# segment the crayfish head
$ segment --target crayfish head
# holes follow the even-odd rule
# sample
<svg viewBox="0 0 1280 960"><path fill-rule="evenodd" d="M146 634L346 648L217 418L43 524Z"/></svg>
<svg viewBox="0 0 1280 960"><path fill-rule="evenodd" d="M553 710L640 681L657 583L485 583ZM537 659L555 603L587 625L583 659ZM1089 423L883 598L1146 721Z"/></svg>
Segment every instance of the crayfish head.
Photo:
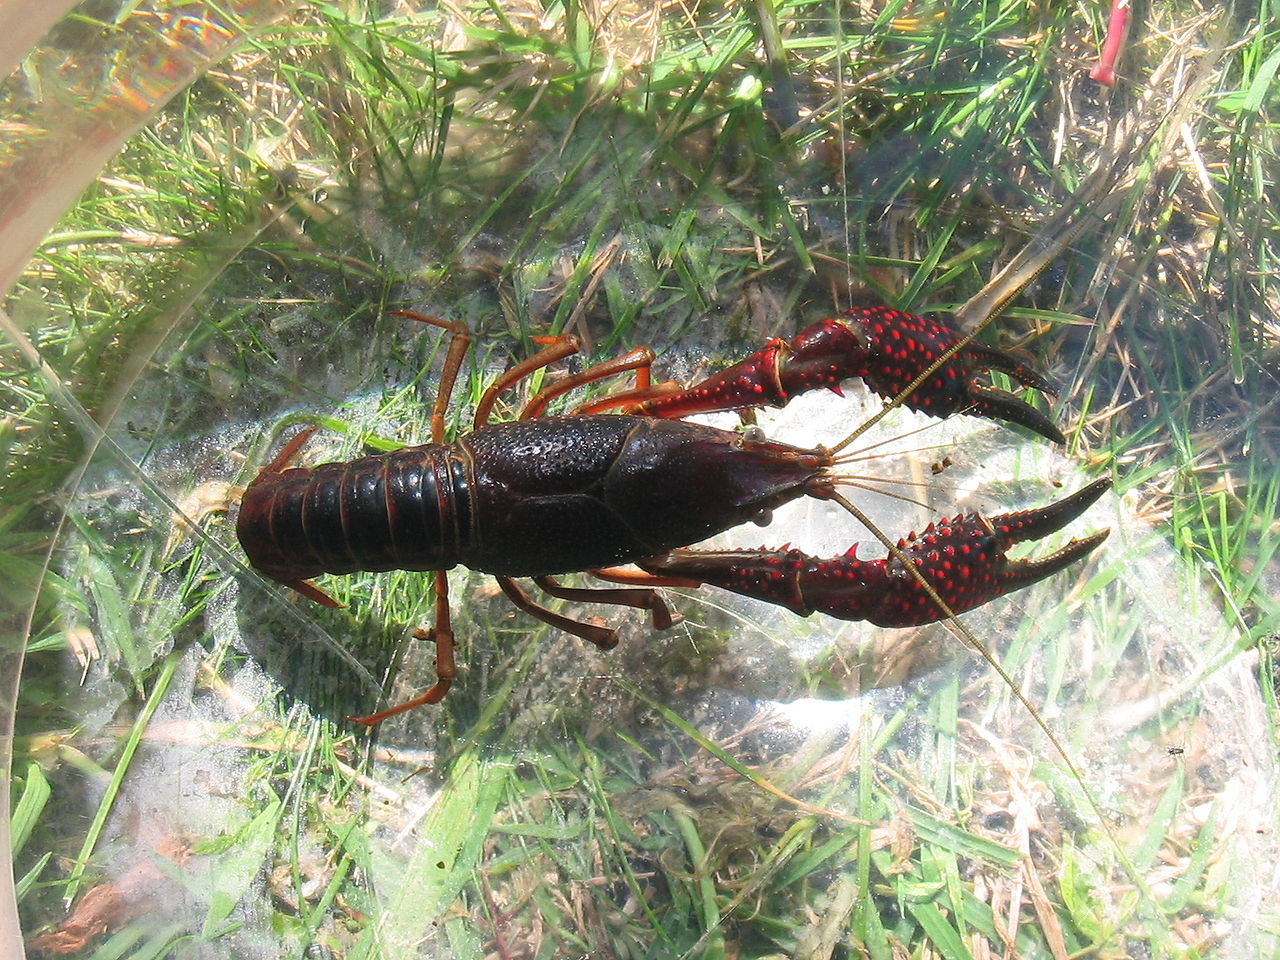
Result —
<svg viewBox="0 0 1280 960"><path fill-rule="evenodd" d="M611 502L627 503L629 516L644 517L645 537L656 553L691 544L748 521L761 521L776 507L809 494L814 479L824 474L833 459L825 450L802 448L761 438L757 433L741 434L683 421L643 420L632 435L625 454L617 458L608 478Z"/></svg>

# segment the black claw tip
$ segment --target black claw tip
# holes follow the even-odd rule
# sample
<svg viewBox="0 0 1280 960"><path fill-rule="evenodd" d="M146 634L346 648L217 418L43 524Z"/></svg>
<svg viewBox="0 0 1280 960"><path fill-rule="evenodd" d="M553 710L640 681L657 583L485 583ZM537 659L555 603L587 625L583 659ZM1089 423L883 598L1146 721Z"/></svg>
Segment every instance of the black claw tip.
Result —
<svg viewBox="0 0 1280 960"><path fill-rule="evenodd" d="M1005 575L1006 590L1018 589L1055 575L1088 555L1102 543L1109 535L1109 529L1105 529L1086 537L1073 540L1061 549L1046 557L1020 560L1011 564Z"/></svg>
<svg viewBox="0 0 1280 960"><path fill-rule="evenodd" d="M998 528L1005 529L1011 543L1039 539L1062 529L1081 515L1111 487L1112 481L1108 478L1099 478L1073 494L1046 506L991 518L991 523Z"/></svg>
<svg viewBox="0 0 1280 960"><path fill-rule="evenodd" d="M974 412L987 417L1006 421L1026 428L1058 444L1065 444L1065 437L1058 428L1046 414L1010 393L990 387L979 387L974 389Z"/></svg>
<svg viewBox="0 0 1280 960"><path fill-rule="evenodd" d="M970 356L989 369L998 370L1009 375L1024 385L1035 389L1043 393L1056 394L1058 390L1049 380L1023 363L1016 357L1002 350L978 344L971 343L967 349Z"/></svg>

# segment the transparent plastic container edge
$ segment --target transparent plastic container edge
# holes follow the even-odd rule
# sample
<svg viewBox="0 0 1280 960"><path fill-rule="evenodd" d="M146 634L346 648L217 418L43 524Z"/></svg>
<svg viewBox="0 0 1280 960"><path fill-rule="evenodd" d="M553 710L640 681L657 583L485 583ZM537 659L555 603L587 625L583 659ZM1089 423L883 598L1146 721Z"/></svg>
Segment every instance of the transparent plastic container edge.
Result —
<svg viewBox="0 0 1280 960"><path fill-rule="evenodd" d="M76 3L65 0L36 5L20 0L0 0L0 67L9 84L28 89L18 99L26 109L14 125L0 169L0 221L7 241L0 257L0 288L8 299L22 270L55 223L121 148L172 97L254 32L300 5L296 2L249 0L218 5L187 4L178 12L165 11L165 4L122 4L114 22L97 21L96 47L83 57L44 58L44 64L60 60L54 72L37 67L55 24L75 14ZM12 751L17 695L25 647L37 599L33 594L24 605L0 611L0 679L0 844L6 868L0 871L0 954L20 959L25 953L19 924L11 854L10 805ZM86 462L102 438L101 428L43 361L38 348L0 307L0 332L22 359L48 379L49 395L86 436ZM95 21L85 16L82 26L92 27ZM38 84L28 75L39 69Z"/></svg>

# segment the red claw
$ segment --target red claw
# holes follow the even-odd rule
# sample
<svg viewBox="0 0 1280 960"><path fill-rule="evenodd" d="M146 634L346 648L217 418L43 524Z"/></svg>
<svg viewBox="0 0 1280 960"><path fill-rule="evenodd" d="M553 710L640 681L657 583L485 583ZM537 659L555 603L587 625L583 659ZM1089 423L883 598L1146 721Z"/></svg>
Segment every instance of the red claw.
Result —
<svg viewBox="0 0 1280 960"><path fill-rule="evenodd" d="M860 377L872 391L885 398L897 397L961 338L946 315L912 315L866 298L839 318L824 319L808 327L791 340L773 339L757 353L684 391L651 399L630 408L628 412L663 417L673 417L762 406L783 406L796 394L823 387L839 393L842 381ZM1046 393L1052 389L1046 380L1005 352L970 343L937 369L902 402L908 408L941 417L964 413L1017 423L1053 441L1063 443L1063 435L1045 414L1009 393L975 382L978 372L1000 370L1027 386Z"/></svg>
<svg viewBox="0 0 1280 960"><path fill-rule="evenodd" d="M895 557L858 561L855 546L838 558L815 558L798 550L760 551L739 550L713 551L681 550L640 562L640 567L654 574L687 578L780 605L804 617L816 611L845 620L866 620L882 627L916 626L944 619L946 614ZM1055 574L1090 553L1108 536L1108 530L1072 542L1052 555L1036 560L1009 561L1005 553L1014 543L1037 539L1059 530L1080 515L1110 487L1110 481L1101 478L1073 495L1046 507L985 518L975 513L937 521L920 534L912 533L897 544L951 611L960 613Z"/></svg>

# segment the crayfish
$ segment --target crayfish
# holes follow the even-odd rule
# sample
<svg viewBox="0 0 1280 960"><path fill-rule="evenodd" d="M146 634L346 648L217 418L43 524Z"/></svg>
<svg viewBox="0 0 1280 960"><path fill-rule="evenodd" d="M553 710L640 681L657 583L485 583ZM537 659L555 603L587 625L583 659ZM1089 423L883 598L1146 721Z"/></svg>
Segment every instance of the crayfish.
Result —
<svg viewBox="0 0 1280 960"><path fill-rule="evenodd" d="M860 561L852 549L840 557L816 558L794 549L702 551L688 546L750 520L765 523L774 507L801 497L833 500L856 512L839 491L839 449L806 448L681 420L693 414L783 405L795 394L860 377L874 393L939 417L965 413L1012 422L1060 444L1064 437L1043 413L1011 394L976 382L977 374L994 368L1041 392L1049 383L1005 352L961 341L945 316L914 316L866 299L838 318L821 320L790 340L774 339L750 357L686 389L649 382L653 352L643 348L561 380L533 396L515 422L489 423L498 394L533 372L577 351L577 341L565 336L498 377L478 403L472 433L445 444L444 413L471 337L461 324L400 311L453 334L432 413L432 443L378 455L303 469L286 467L316 429L302 430L247 486L240 508L236 532L253 568L321 604L338 605L309 580L319 575L398 569L435 572L435 627L421 634L436 644L436 683L409 701L352 721L368 725L444 697L456 677L446 571L459 564L494 575L505 594L527 614L608 650L619 642L615 629L566 617L537 604L514 579L526 576L552 597L645 608L655 629L667 629L679 620L656 587L709 585L770 601L805 617L813 612L894 627L924 624L952 616L1056 573L1090 553L1109 533L1104 530L1038 560L1009 561L1005 553L1013 543L1041 538L1071 523L1111 485L1104 478L1047 507L995 516L959 515L907 536L886 557ZM556 416L542 415L552 400L578 386L631 370L637 385ZM554 575L584 571L623 587L563 588Z"/></svg>

